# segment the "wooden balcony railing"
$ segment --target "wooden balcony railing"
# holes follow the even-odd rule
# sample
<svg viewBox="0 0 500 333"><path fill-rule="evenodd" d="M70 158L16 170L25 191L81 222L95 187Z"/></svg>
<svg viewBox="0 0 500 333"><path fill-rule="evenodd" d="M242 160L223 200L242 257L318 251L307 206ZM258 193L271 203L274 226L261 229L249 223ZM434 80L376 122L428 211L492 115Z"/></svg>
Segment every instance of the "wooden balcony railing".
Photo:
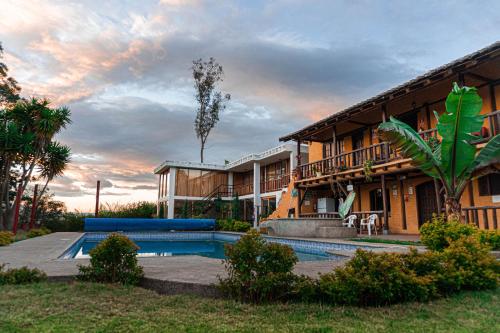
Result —
<svg viewBox="0 0 500 333"><path fill-rule="evenodd" d="M304 179L316 177L355 168L361 168L366 161L371 160L375 164L385 163L398 158L398 156L395 151L391 148L389 144L385 142L343 153L321 160L306 164L300 166L301 178Z"/></svg>
<svg viewBox="0 0 500 333"><path fill-rule="evenodd" d="M279 191L288 186L290 181L290 176L291 175L287 174L283 176L282 176L277 179L269 180L260 183L260 189L261 193Z"/></svg>
<svg viewBox="0 0 500 333"><path fill-rule="evenodd" d="M306 164L300 165L298 169L301 179L306 179L318 177L323 175L327 175L351 169L361 168L366 160L371 160L374 165L388 162L400 158L395 150L391 148L388 143L383 142L367 147L358 149ZM485 120L483 128L479 133L472 133L479 138L471 143L477 144L484 143L494 136L500 133L500 110L485 115ZM433 138L438 138L437 128L430 129L418 132L421 137L427 141Z"/></svg>
<svg viewBox="0 0 500 333"><path fill-rule="evenodd" d="M476 207L470 207L462 208L466 223L474 224L479 227L483 227L485 229L498 229L498 221L500 218L500 206L480 206Z"/></svg>
<svg viewBox="0 0 500 333"><path fill-rule="evenodd" d="M253 193L253 184L244 184L240 185L235 185L233 191L234 191L234 195L238 195L239 196L251 194Z"/></svg>

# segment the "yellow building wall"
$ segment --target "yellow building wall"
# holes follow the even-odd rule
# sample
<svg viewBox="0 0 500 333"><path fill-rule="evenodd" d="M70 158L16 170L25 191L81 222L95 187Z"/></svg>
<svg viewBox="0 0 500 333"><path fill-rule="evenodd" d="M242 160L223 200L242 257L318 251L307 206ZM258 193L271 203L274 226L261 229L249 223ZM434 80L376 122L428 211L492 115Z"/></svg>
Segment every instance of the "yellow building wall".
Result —
<svg viewBox="0 0 500 333"><path fill-rule="evenodd" d="M324 159L323 158L323 144L319 142L311 142L309 145L309 163L310 163Z"/></svg>

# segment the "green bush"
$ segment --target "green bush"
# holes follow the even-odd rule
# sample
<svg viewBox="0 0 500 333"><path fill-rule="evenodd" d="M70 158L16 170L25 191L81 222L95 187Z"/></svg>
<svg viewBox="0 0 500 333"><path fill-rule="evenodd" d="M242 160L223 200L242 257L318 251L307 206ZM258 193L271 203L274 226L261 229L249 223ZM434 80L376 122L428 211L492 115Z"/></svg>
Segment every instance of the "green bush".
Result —
<svg viewBox="0 0 500 333"><path fill-rule="evenodd" d="M30 269L26 267L16 268L12 268L4 271L4 265L0 265L0 285L11 284L23 284L34 283L43 281L47 278L45 273L37 269Z"/></svg>
<svg viewBox="0 0 500 333"><path fill-rule="evenodd" d="M5 246L11 244L14 240L14 234L8 231L0 231L0 246Z"/></svg>
<svg viewBox="0 0 500 333"><path fill-rule="evenodd" d="M26 237L29 238L33 238L46 235L51 233L51 230L47 229L49 228L41 227L43 228L34 229L30 230L27 234Z"/></svg>
<svg viewBox="0 0 500 333"><path fill-rule="evenodd" d="M479 233L479 239L481 243L490 245L493 251L494 250L500 250L500 230L481 230Z"/></svg>
<svg viewBox="0 0 500 333"><path fill-rule="evenodd" d="M156 203L144 201L135 202L126 204L113 204L115 205L108 204L101 208L99 212L99 217L106 218L151 218L156 216L157 207Z"/></svg>
<svg viewBox="0 0 500 333"><path fill-rule="evenodd" d="M464 236L468 236L476 234L478 229L475 226L461 223L457 221L447 221L445 217L442 215L440 216L434 216L430 222L424 223L420 229L421 242L429 249L432 250L440 251L449 246L451 241L455 241Z"/></svg>
<svg viewBox="0 0 500 333"><path fill-rule="evenodd" d="M432 220L424 224L420 229L421 241L428 249L432 250L441 251L449 246L451 242L458 240L463 236L474 236L478 238L481 243L488 245L494 250L500 250L500 230L481 230L474 225L461 223L457 221L447 221L444 216L434 216Z"/></svg>
<svg viewBox="0 0 500 333"><path fill-rule="evenodd" d="M292 249L285 245L274 243L267 243L256 231L252 230L245 235L234 245L227 244L225 250L226 257L225 262L225 266L228 273L228 277L224 279L220 278L220 288L226 294L232 297L245 301L257 303L281 300L285 300L293 295L295 286L299 278L292 273L293 267L297 261L297 257Z"/></svg>
<svg viewBox="0 0 500 333"><path fill-rule="evenodd" d="M458 282L459 289L473 290L492 289L496 288L499 282L500 276L500 263L489 253L490 247L485 244L481 244L477 237L473 236L465 236L451 243L442 253L444 262L448 265L451 277Z"/></svg>
<svg viewBox="0 0 500 333"><path fill-rule="evenodd" d="M120 283L124 284L137 285L143 276L143 272L142 267L138 265L137 258L137 253L138 247L127 237L116 233L112 233L104 240L89 252L90 256L90 266L79 266L79 279L85 281L112 283Z"/></svg>
<svg viewBox="0 0 500 333"><path fill-rule="evenodd" d="M54 232L79 232L84 230L84 221L85 217L90 217L90 215L87 216L85 215L74 213L64 213L63 217L60 217L44 221L43 225L47 228Z"/></svg>
<svg viewBox="0 0 500 333"><path fill-rule="evenodd" d="M328 302L339 304L370 306L375 305L384 305L408 301L425 301L435 296L432 278L426 275L419 276L407 266L403 255L391 253L376 253L358 249L354 257L343 267L338 267L332 272L321 276L319 282L319 291L321 299Z"/></svg>
<svg viewBox="0 0 500 333"><path fill-rule="evenodd" d="M218 230L225 231L242 232L246 232L252 228L251 224L247 222L230 219L226 219L222 220L217 220L216 223L216 229Z"/></svg>

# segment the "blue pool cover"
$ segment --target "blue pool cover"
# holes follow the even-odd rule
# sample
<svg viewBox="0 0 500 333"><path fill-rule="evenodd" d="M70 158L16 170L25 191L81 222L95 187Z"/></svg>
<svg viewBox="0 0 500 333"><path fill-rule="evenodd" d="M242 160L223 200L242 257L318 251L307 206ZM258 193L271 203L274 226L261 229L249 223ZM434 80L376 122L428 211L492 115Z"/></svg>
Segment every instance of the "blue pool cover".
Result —
<svg viewBox="0 0 500 333"><path fill-rule="evenodd" d="M215 219L159 219L137 218L85 218L85 222L84 231L89 232L105 231L109 232L118 231L169 231L173 230L177 231L186 230L214 230L215 226Z"/></svg>

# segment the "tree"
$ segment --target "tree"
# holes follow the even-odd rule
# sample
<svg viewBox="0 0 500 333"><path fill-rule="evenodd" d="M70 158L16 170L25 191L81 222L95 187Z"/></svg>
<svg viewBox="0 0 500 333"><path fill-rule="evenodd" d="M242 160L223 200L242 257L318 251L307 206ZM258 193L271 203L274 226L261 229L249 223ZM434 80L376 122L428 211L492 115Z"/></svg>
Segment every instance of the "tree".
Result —
<svg viewBox="0 0 500 333"><path fill-rule="evenodd" d="M471 143L479 138L473 134L480 131L484 121L484 116L479 114L482 106L482 100L474 87L459 87L455 82L453 88L446 100L446 111L440 117L435 111L434 113L438 121L437 129L442 142L436 144L434 149L414 130L408 125L392 117L389 121L381 124L378 129L380 137L398 149L403 157L412 159L412 163L428 176L439 179L444 188L445 194L446 213L449 220L461 220L461 214L460 199L469 181L491 171L495 164L500 162L500 135L495 136L477 153L477 147Z"/></svg>
<svg viewBox="0 0 500 333"><path fill-rule="evenodd" d="M199 104L195 120L195 130L197 137L200 141L201 145L200 150L200 159L202 164L204 161L204 151L208 136L219 120L220 111L224 110L226 106L226 102L230 100L230 93L223 96L221 92L216 90L217 83L223 81L223 69L221 65L216 62L214 58L210 58L207 63L200 59L193 61L192 71L195 82L196 95L196 99Z"/></svg>
<svg viewBox="0 0 500 333"><path fill-rule="evenodd" d="M0 61L0 105L0 109L3 109L10 105L11 105L18 101L20 98L19 94L21 89L18 85L16 80L8 76L8 67L4 63ZM0 42L0 60L3 58L3 48Z"/></svg>

